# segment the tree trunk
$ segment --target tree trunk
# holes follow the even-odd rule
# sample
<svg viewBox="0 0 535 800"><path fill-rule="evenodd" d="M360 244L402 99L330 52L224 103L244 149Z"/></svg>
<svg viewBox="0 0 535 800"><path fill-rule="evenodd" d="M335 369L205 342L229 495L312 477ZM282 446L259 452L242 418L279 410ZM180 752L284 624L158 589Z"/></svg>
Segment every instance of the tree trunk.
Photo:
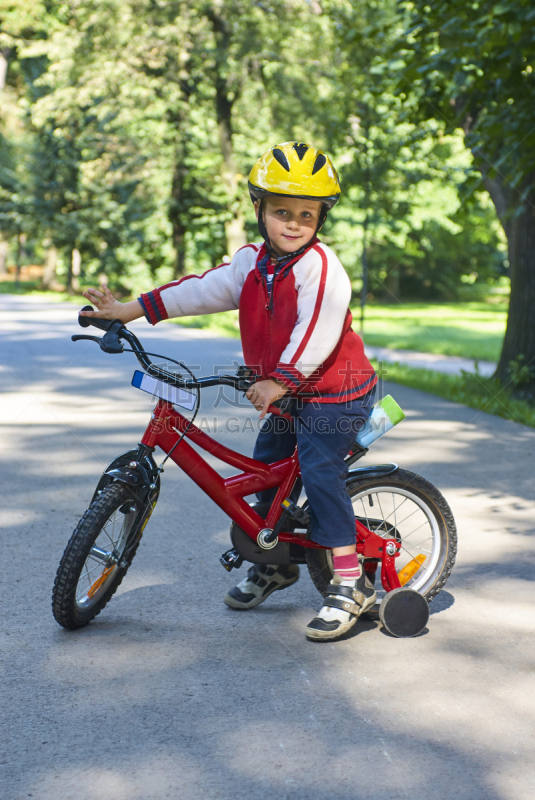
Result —
<svg viewBox="0 0 535 800"><path fill-rule="evenodd" d="M56 277L57 255L58 257L57 249L52 245L47 249L44 269L42 279L42 288L48 290L56 283Z"/></svg>
<svg viewBox="0 0 535 800"><path fill-rule="evenodd" d="M0 279L1 279L8 275L7 268L7 260L9 245L7 241L0 239Z"/></svg>
<svg viewBox="0 0 535 800"><path fill-rule="evenodd" d="M371 193L369 157L369 141L370 133L369 110L367 105L362 107L361 120L364 120L363 131L364 129L364 145L365 179L364 200L365 216L363 224L363 231L362 254L361 260L362 264L361 314L360 315L360 335L364 342L365 308L367 302L369 285L368 260L369 231L370 219L370 201Z"/></svg>
<svg viewBox="0 0 535 800"><path fill-rule="evenodd" d="M0 92L5 88L7 78L8 62L11 52L11 48L4 47L0 49Z"/></svg>
<svg viewBox="0 0 535 800"><path fill-rule="evenodd" d="M185 273L185 265L186 227L183 221L182 211L182 207L184 196L184 184L185 172L182 148L178 148L172 181L171 198L168 215L172 226L172 235L175 252L175 259L173 271L173 277L175 280L181 278Z"/></svg>
<svg viewBox="0 0 535 800"><path fill-rule="evenodd" d="M509 385L522 395L535 399L535 212L533 207L528 201L520 212L518 204L519 193L499 177L490 178L486 177L484 183L493 201L507 237L511 290L507 326L496 375L504 385ZM527 189L535 184L535 174L529 177L522 189L522 193L528 194Z"/></svg>
<svg viewBox="0 0 535 800"><path fill-rule="evenodd" d="M369 211L366 203L366 208L365 217L363 225L363 239L361 260L362 266L362 281L360 309L360 335L364 342L365 307L367 302L368 288L368 261L367 257L368 253L368 239Z"/></svg>
<svg viewBox="0 0 535 800"><path fill-rule="evenodd" d="M67 276L67 284L66 288L69 295L73 295L79 293L80 289L79 280L78 280L81 270L81 256L79 250L76 248L72 248L71 255Z"/></svg>
<svg viewBox="0 0 535 800"><path fill-rule="evenodd" d="M17 240L16 268L15 277L15 283L16 287L19 287L22 264L25 258L25 254L26 234L19 232Z"/></svg>
<svg viewBox="0 0 535 800"><path fill-rule="evenodd" d="M216 71L214 81L216 111L220 149L223 157L222 178L229 197L229 206L233 216L225 224L228 255L232 258L236 251L247 243L244 225L244 219L240 204L238 172L234 155L232 139L232 111L233 105L237 98L237 86L232 93L223 74L230 47L231 31L220 11L224 4L217 4L217 7L212 8L208 15L212 23L217 47Z"/></svg>
<svg viewBox="0 0 535 800"><path fill-rule="evenodd" d="M401 298L400 285L400 267L398 265L388 271L387 275L383 283L389 295L386 299L387 302L399 302Z"/></svg>
<svg viewBox="0 0 535 800"><path fill-rule="evenodd" d="M234 156L232 141L232 129L231 120L232 102L228 100L224 81L217 81L216 88L216 100L218 123L218 130L220 146L223 159L222 177L228 193L232 218L225 223L225 229L228 255L231 259L236 251L247 244L244 226L244 219L240 205L238 172Z"/></svg>

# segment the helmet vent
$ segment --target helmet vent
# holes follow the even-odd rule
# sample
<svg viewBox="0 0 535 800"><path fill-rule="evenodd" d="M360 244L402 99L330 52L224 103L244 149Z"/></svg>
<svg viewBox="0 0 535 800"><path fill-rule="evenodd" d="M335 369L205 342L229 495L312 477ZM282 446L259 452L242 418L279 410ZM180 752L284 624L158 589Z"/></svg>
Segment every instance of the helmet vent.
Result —
<svg viewBox="0 0 535 800"><path fill-rule="evenodd" d="M299 143L295 142L293 146L300 160L302 160L308 149L309 149L307 144L303 143Z"/></svg>
<svg viewBox="0 0 535 800"><path fill-rule="evenodd" d="M290 172L290 166L288 162L287 158L284 152L278 148L274 148L272 151L274 157L281 166L288 172Z"/></svg>
<svg viewBox="0 0 535 800"><path fill-rule="evenodd" d="M325 155L321 154L318 154L314 163L314 165L312 171L312 175L315 175L326 163L326 159Z"/></svg>

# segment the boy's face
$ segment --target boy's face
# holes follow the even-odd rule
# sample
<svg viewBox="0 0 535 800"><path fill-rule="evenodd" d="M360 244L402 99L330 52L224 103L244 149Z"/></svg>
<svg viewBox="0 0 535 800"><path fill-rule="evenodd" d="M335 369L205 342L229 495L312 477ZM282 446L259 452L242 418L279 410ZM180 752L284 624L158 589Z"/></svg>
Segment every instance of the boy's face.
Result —
<svg viewBox="0 0 535 800"><path fill-rule="evenodd" d="M284 255L295 251L304 246L313 238L317 227L321 209L321 201L307 200L298 198L269 196L264 201L262 207L264 221L271 245L278 255ZM257 200L254 207L258 218L260 204Z"/></svg>

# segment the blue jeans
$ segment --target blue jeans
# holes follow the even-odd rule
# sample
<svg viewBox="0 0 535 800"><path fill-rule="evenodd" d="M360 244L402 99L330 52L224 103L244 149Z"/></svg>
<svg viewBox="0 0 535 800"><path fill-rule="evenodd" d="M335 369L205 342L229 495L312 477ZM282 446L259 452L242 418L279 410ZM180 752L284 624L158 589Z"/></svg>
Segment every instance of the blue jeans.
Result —
<svg viewBox="0 0 535 800"><path fill-rule="evenodd" d="M329 548L347 546L355 543L355 520L351 501L345 487L348 470L344 460L351 448L357 434L368 418L375 399L375 388L365 396L349 402L331 404L315 402L304 404L303 409L294 409L292 421L273 415L266 419L259 432L253 455L255 459L267 463L291 457L297 443L302 478L309 504L312 540ZM272 502L276 489L263 491L257 495L261 502Z"/></svg>

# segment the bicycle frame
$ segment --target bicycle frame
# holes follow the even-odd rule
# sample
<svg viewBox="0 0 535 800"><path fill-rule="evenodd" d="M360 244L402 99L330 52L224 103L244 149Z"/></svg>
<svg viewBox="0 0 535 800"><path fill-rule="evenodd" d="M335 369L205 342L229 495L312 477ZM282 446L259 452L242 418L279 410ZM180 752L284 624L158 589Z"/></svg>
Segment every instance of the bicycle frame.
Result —
<svg viewBox="0 0 535 800"><path fill-rule="evenodd" d="M288 458L268 464L261 462L240 454L221 444L192 424L167 401L159 400L151 416L151 420L140 443L150 448L158 447L198 485L253 541L257 543L259 533L267 528L274 529L283 511L282 501L289 497L300 472L297 450ZM356 518L356 535L357 551L366 558L374 559L381 562L381 578L383 586L387 592L400 586L395 566L395 559L399 553L401 545L396 539L386 539L371 531ZM265 520L244 500L247 496L276 487L277 491ZM186 439L230 466L241 470L240 474L225 479L221 477L189 443ZM297 544L303 547L327 549L307 538L305 534L281 530L278 535L279 541ZM177 444L179 437L189 425L184 438Z"/></svg>

